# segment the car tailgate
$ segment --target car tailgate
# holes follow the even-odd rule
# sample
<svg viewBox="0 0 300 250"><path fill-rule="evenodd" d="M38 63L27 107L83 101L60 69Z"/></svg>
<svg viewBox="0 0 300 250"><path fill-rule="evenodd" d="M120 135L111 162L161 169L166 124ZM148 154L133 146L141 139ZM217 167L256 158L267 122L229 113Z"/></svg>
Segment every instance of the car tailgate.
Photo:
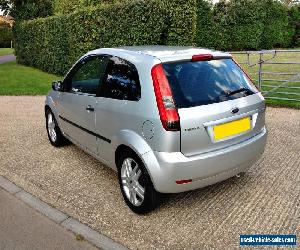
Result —
<svg viewBox="0 0 300 250"><path fill-rule="evenodd" d="M181 151L185 156L190 156L225 148L246 140L258 134L265 127L265 106L264 99L260 93L259 93L245 97L218 103L188 108L183 108L178 110L180 118L181 132ZM215 137L216 127L223 124L231 123L237 121L236 126L240 127L245 120L247 124L247 119L249 119L250 127L240 131L238 130L234 132L235 134L220 139ZM228 129L231 125L227 126L224 126L219 129ZM225 135L226 135L228 131L224 131ZM245 119L242 122L241 119Z"/></svg>

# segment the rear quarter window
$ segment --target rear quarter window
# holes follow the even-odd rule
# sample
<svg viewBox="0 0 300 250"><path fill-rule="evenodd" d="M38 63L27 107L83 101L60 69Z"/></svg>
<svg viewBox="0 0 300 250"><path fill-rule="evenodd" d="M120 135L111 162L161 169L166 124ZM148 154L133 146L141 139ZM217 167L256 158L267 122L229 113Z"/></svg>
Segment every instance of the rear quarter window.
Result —
<svg viewBox="0 0 300 250"><path fill-rule="evenodd" d="M107 67L100 93L101 96L108 98L122 100L138 101L141 96L141 90L138 72L135 66L131 63L121 58L117 57L112 57L109 61Z"/></svg>
<svg viewBox="0 0 300 250"><path fill-rule="evenodd" d="M218 60L205 61L191 62L183 62L167 63L163 64L164 70L172 90L174 100L177 108L185 108L221 102L235 99L254 94L258 91L245 74L236 64L232 59L222 59Z"/></svg>

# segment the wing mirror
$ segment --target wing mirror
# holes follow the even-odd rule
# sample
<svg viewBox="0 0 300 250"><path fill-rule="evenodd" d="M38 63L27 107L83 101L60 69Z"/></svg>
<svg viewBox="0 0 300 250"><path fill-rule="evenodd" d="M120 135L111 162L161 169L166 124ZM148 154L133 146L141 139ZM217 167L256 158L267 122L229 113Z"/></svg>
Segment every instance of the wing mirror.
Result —
<svg viewBox="0 0 300 250"><path fill-rule="evenodd" d="M52 89L55 91L62 91L62 86L63 88L62 81L58 80L60 81L54 81L52 84Z"/></svg>

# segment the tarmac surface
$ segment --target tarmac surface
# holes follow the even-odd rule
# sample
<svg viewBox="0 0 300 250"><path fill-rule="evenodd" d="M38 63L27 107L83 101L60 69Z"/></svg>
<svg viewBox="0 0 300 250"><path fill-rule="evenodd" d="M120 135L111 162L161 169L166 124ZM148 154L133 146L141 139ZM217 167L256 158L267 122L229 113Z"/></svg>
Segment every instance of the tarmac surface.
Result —
<svg viewBox="0 0 300 250"><path fill-rule="evenodd" d="M9 193L0 188L0 206L1 210L0 215L0 250L10 250L14 249L21 250L38 250L42 249L47 250L96 250L97 248L92 246L81 238L78 238L84 241L77 241L75 235L55 223L28 206Z"/></svg>
<svg viewBox="0 0 300 250"><path fill-rule="evenodd" d="M239 178L234 177L215 185L198 190L169 196L159 209L145 216L137 216L128 209L122 199L118 184L116 173L73 145L58 149L51 146L46 135L44 113L44 97L9 97L1 96L0 101L0 174L32 194L56 208L66 213L105 235L131 249L239 249L239 234L295 234L300 237L300 110L280 108L268 108L266 121L269 132L266 150L260 160L244 175Z"/></svg>
<svg viewBox="0 0 300 250"><path fill-rule="evenodd" d="M15 61L16 60L16 56L14 55L6 55L4 56L0 56L0 64L2 64L8 62Z"/></svg>

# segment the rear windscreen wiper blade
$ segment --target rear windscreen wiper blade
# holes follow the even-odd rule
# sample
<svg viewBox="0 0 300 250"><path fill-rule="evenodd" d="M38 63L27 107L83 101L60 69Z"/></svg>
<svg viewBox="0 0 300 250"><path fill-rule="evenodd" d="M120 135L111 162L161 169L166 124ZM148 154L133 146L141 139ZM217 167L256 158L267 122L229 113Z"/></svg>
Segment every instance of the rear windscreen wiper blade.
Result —
<svg viewBox="0 0 300 250"><path fill-rule="evenodd" d="M230 96L235 95L235 94L245 92L253 94L251 93L253 93L250 89L244 88L239 89L234 91L228 91L226 94L226 96Z"/></svg>

